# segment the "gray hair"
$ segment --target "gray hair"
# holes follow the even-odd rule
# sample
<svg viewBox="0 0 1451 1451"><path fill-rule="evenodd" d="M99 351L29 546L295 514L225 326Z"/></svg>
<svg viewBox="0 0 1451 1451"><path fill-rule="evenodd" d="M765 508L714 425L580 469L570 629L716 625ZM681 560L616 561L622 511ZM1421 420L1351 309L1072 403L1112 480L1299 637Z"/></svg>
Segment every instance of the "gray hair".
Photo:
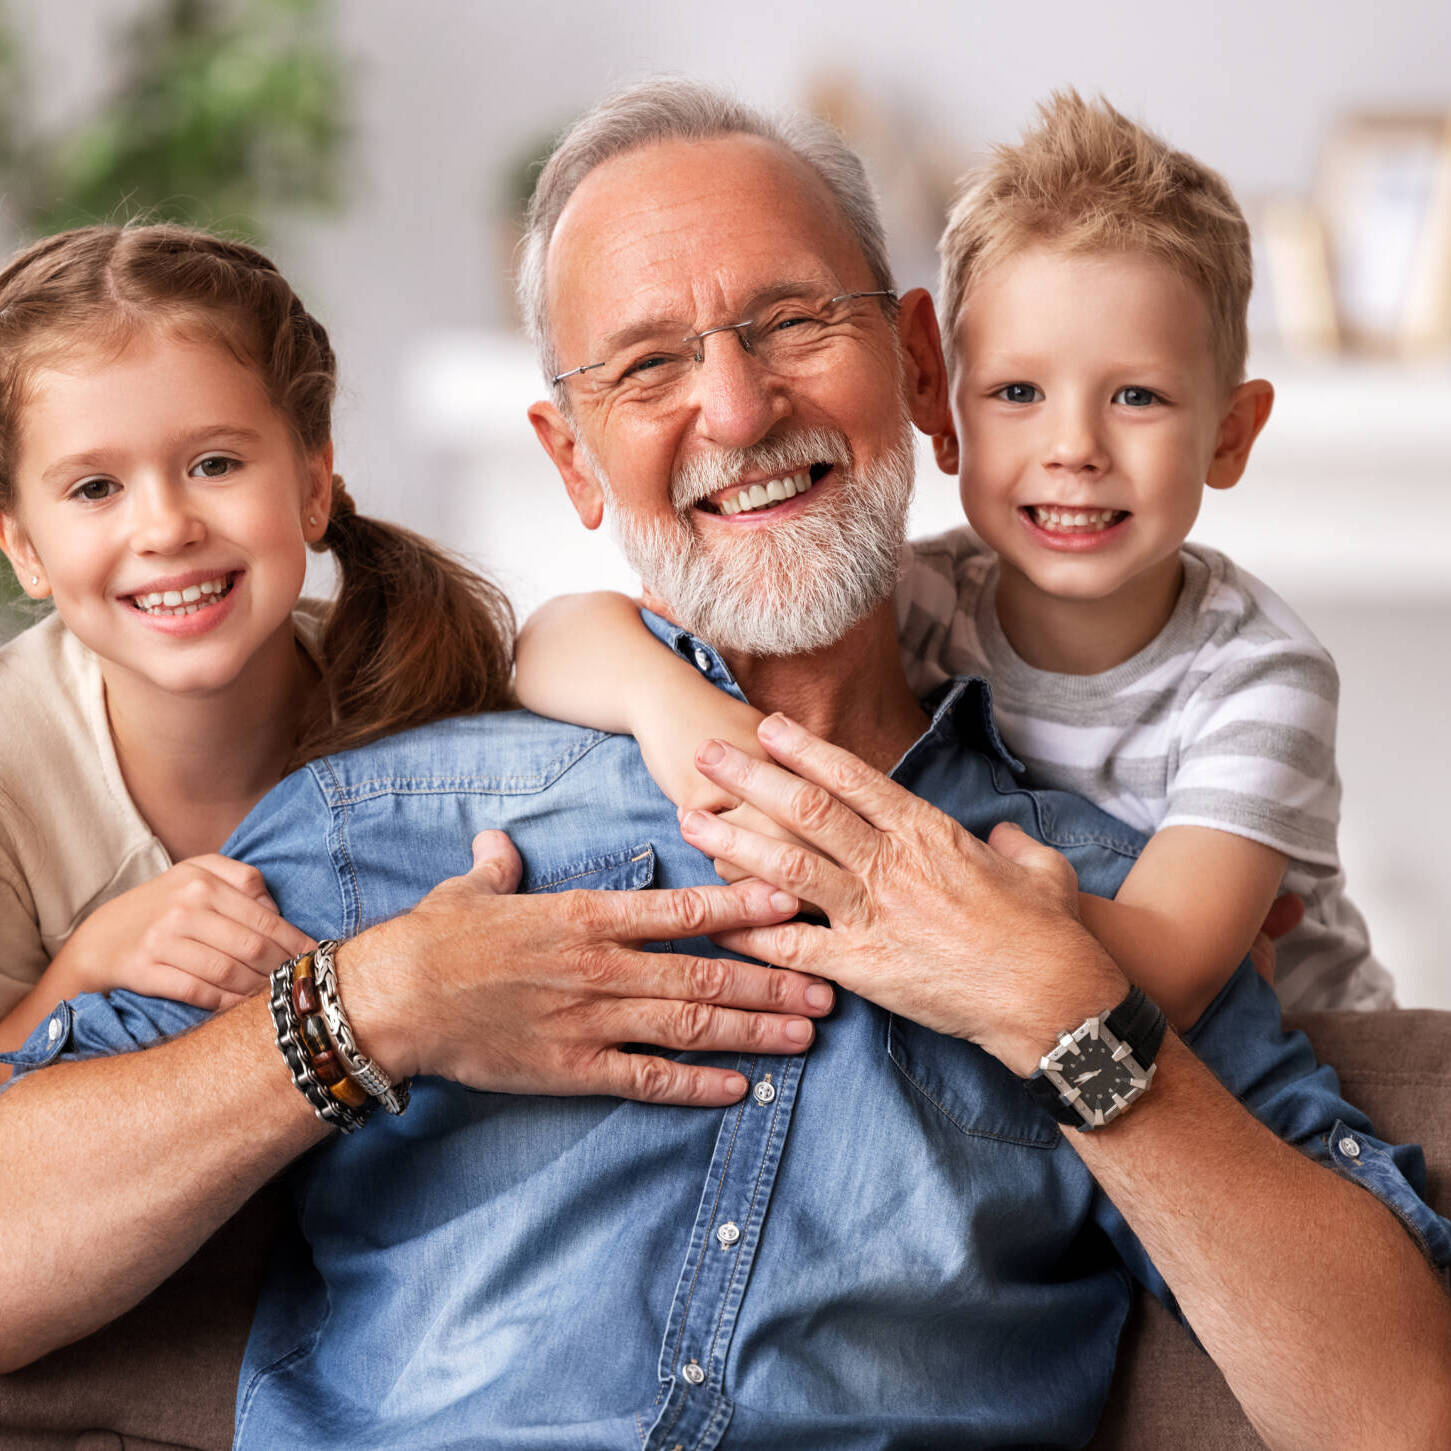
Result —
<svg viewBox="0 0 1451 1451"><path fill-rule="evenodd" d="M659 78L630 87L604 100L574 123L564 134L543 169L529 205L519 253L516 287L522 317L547 381L559 371L547 316L546 267L548 248L558 220L574 191L591 171L612 158L649 145L671 140L697 141L738 134L759 137L776 144L817 173L833 197L879 288L894 291L885 237L872 188L860 159L830 124L802 113L772 117L704 84L680 78Z"/></svg>

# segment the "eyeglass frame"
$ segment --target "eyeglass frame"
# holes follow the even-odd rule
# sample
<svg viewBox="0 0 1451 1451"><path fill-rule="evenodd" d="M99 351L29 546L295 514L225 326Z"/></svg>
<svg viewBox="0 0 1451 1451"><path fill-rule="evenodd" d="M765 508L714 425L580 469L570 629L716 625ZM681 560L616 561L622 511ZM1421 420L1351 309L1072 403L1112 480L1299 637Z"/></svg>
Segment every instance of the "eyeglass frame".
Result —
<svg viewBox="0 0 1451 1451"><path fill-rule="evenodd" d="M744 330L752 328L759 319L753 317L736 322L719 325L682 337L681 346L699 344L704 338L724 331L735 331L745 351L754 356L754 351ZM890 288L842 293L825 300L820 306L827 307L835 303L864 298L879 297L888 298L893 306L901 300L899 294ZM566 379L607 365L608 359L583 365L557 374L551 379L551 386L558 387ZM695 346L691 352L694 363L699 366L704 360L703 350Z"/></svg>

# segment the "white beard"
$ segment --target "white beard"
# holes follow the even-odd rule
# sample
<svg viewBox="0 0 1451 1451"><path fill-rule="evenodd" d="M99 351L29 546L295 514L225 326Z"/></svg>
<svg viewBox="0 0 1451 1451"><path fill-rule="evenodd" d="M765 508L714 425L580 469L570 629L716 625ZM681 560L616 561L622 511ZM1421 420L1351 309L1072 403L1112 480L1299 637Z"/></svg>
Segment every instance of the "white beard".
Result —
<svg viewBox="0 0 1451 1451"><path fill-rule="evenodd" d="M829 429L800 430L745 449L723 450L696 457L671 480L675 519L640 523L622 506L607 479L586 452L585 461L605 491L613 535L646 589L681 627L718 647L758 657L806 655L834 644L895 588L915 472L913 430L904 409L897 441L877 465L858 470L845 434ZM740 540L717 539L707 546L692 516L692 505L751 471L778 478L821 462L835 464L831 489L770 528L743 531Z"/></svg>

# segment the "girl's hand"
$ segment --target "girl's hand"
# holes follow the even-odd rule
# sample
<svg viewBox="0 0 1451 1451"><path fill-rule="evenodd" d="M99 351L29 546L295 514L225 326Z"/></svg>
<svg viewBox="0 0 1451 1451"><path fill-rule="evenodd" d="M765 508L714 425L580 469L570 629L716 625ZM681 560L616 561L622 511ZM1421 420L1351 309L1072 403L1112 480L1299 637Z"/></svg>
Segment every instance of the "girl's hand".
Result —
<svg viewBox="0 0 1451 1451"><path fill-rule="evenodd" d="M156 878L105 903L81 924L54 961L81 992L124 988L150 996L165 997L209 1010L231 1006L265 986L270 972L282 962L315 946L311 939L281 918L256 869L215 853L181 861Z"/></svg>

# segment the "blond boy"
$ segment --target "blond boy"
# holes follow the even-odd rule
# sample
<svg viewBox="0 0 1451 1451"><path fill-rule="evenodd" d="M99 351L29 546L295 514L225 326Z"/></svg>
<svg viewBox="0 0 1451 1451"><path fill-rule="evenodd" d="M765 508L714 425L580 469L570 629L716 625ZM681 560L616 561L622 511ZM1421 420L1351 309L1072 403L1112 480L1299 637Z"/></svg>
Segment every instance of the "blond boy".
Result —
<svg viewBox="0 0 1451 1451"><path fill-rule="evenodd" d="M1083 917L1178 1025L1194 1021L1230 975L1282 891L1305 902L1305 920L1280 943L1277 990L1294 1007L1378 1007L1391 1002L1390 976L1372 958L1363 921L1345 897L1336 844L1340 788L1333 757L1337 678L1329 655L1277 596L1215 551L1185 544L1205 488L1237 484L1274 400L1269 382L1245 379L1251 265L1248 226L1222 178L1112 110L1068 92L1053 96L1019 146L1001 148L955 203L940 246L943 335L951 372L952 427L933 440L939 466L957 476L971 528L910 546L898 598L903 662L920 696L957 674L990 681L1000 730L1033 782L1076 791L1152 837L1114 902L1084 896ZM754 712L720 694L652 641L623 600L592 597L547 605L521 640L519 695L538 711L635 734L660 785L681 806L731 807L693 770L693 750L705 735L723 736L757 752Z"/></svg>

